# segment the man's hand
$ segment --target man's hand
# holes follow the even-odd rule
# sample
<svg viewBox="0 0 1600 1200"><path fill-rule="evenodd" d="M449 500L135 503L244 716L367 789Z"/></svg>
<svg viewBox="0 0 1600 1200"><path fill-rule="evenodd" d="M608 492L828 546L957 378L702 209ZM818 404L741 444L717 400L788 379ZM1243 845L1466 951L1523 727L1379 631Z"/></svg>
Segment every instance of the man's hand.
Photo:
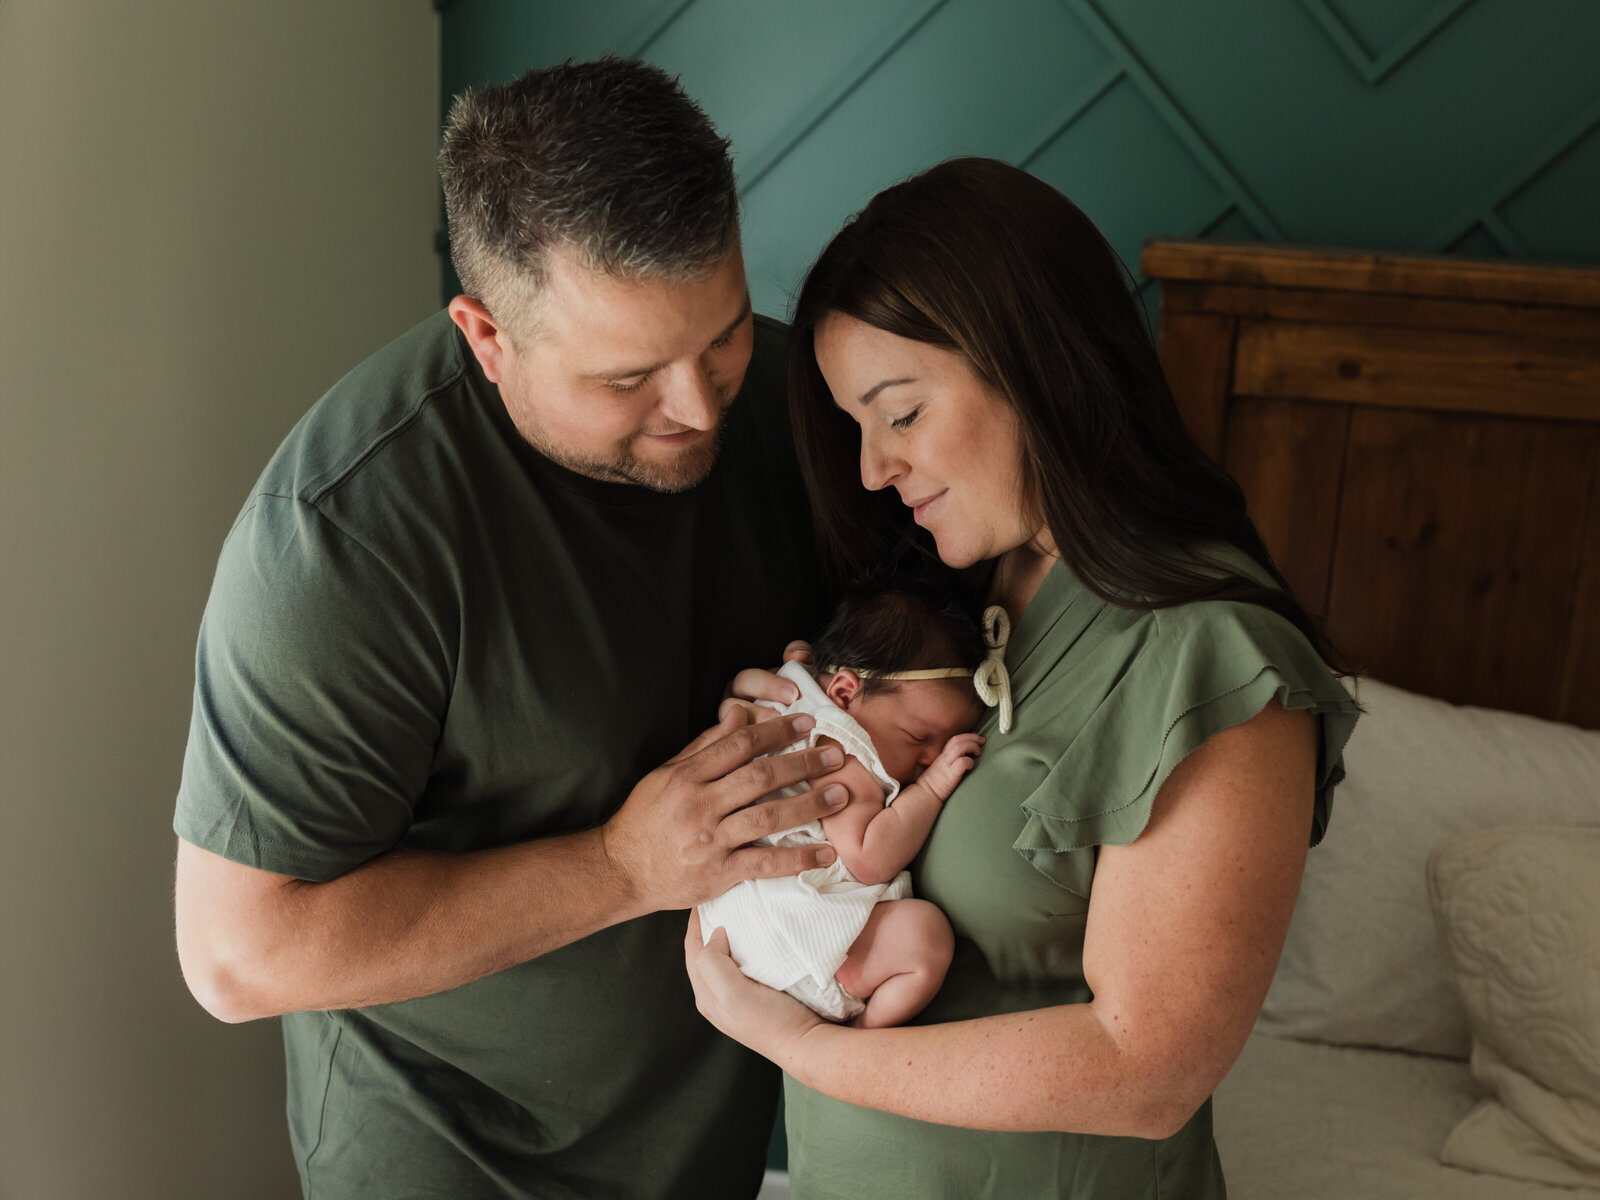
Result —
<svg viewBox="0 0 1600 1200"><path fill-rule="evenodd" d="M936 760L926 768L918 780L940 802L946 801L964 776L974 767L976 758L981 755L985 739L974 733L962 733L949 738Z"/></svg>
<svg viewBox="0 0 1600 1200"><path fill-rule="evenodd" d="M785 848L748 845L755 839L829 815L847 800L844 789L834 787L760 804L753 803L776 789L826 774L843 763L842 752L834 745L761 758L803 738L814 722L808 715L782 717L757 724L745 724L744 711L735 709L673 759L641 780L618 812L600 829L607 859L620 874L639 912L688 908L719 894L743 879L792 875L833 861L832 847Z"/></svg>

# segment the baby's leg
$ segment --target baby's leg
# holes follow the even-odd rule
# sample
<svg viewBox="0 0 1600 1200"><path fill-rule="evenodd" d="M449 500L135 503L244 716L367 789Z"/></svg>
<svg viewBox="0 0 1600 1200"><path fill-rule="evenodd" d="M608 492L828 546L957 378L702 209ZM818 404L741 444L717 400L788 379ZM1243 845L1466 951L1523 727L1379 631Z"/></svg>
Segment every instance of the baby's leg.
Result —
<svg viewBox="0 0 1600 1200"><path fill-rule="evenodd" d="M947 920L938 907L925 900L903 899L877 904L834 978L850 993L867 1001L866 1010L849 1023L865 1028L901 1025L926 1007L942 983L953 954L953 934Z"/></svg>

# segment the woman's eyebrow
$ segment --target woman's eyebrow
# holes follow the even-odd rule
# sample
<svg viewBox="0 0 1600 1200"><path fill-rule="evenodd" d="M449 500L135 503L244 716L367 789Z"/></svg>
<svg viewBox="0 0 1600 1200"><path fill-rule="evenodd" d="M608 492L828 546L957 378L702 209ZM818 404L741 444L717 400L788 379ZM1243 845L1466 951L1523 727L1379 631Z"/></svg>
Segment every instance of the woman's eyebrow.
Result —
<svg viewBox="0 0 1600 1200"><path fill-rule="evenodd" d="M905 378L885 380L877 384L859 397L858 403L863 407L870 405L880 392L886 388L914 382L914 378Z"/></svg>

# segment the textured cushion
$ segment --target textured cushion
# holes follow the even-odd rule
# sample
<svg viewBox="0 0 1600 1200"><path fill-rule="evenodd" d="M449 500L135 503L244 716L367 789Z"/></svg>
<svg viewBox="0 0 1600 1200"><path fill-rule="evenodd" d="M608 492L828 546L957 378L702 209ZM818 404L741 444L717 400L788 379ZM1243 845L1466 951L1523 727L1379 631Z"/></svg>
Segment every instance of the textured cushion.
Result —
<svg viewBox="0 0 1600 1200"><path fill-rule="evenodd" d="M1214 1132L1226 1179L1228 1200L1600 1200L1600 1190L1564 1188L1460 1170L1440 1163L1438 1150L1451 1130L1472 1109L1480 1093L1466 1063L1442 1058L1273 1038L1256 1033L1216 1092L1213 1111Z"/></svg>
<svg viewBox="0 0 1600 1200"><path fill-rule="evenodd" d="M1364 679L1357 694L1366 710L1345 751L1347 777L1334 794L1332 819L1324 843L1312 850L1284 953L1258 1025L1264 1033L1344 1044L1397 1048L1465 1059L1470 1049L1467 1021L1447 960L1436 936L1426 890L1425 867L1431 849L1452 834L1515 822L1578 825L1600 822L1600 733L1515 714L1452 705Z"/></svg>
<svg viewBox="0 0 1600 1200"><path fill-rule="evenodd" d="M1440 1155L1443 1162L1479 1171L1561 1185L1600 1187L1600 828L1517 827L1477 831L1447 840L1429 858L1428 884L1441 939L1453 966L1470 1023L1472 1073L1489 1095L1453 1130Z"/></svg>

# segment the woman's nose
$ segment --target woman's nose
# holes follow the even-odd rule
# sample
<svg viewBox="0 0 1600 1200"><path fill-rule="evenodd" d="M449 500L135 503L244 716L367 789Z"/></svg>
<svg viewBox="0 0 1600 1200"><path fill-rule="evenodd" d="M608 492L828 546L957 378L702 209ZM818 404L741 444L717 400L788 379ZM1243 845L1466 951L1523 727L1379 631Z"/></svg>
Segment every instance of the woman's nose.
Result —
<svg viewBox="0 0 1600 1200"><path fill-rule="evenodd" d="M869 490L878 490L888 485L899 473L899 467L894 461L880 451L869 437L863 436L860 454L860 474L863 486Z"/></svg>

